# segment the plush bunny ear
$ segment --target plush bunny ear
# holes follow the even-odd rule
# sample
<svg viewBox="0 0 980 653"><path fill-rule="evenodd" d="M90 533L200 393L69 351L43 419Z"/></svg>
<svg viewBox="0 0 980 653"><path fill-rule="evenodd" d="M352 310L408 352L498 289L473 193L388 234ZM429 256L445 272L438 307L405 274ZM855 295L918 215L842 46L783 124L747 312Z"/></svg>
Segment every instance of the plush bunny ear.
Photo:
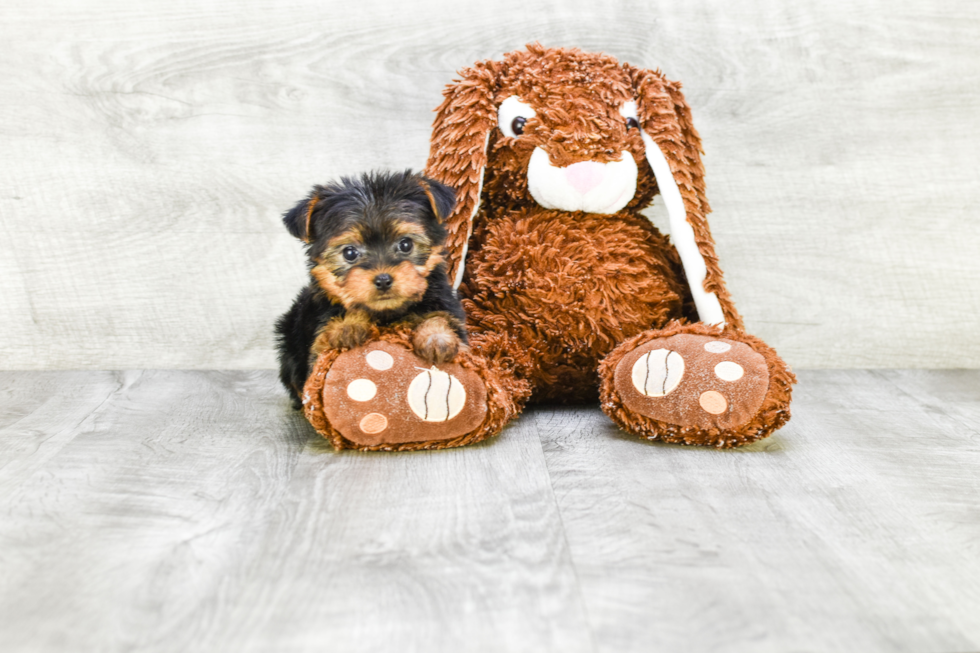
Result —
<svg viewBox="0 0 980 653"><path fill-rule="evenodd" d="M461 79L447 87L444 93L445 99L438 109L434 123L429 157L425 171L426 175L455 189L457 202L454 209L445 218L448 236L446 245L450 274L454 288L458 288L462 280L468 243L473 227L473 220L479 208L484 172L487 162L487 148L490 132L497 124L497 110L493 102L493 94L499 72L499 63L487 60L459 72Z"/></svg>
<svg viewBox="0 0 980 653"><path fill-rule="evenodd" d="M307 198L301 201L294 207L284 214L283 221L290 234L308 244L313 238L311 231L311 220L314 209L321 198L320 191L320 187L316 187Z"/></svg>
<svg viewBox="0 0 980 653"><path fill-rule="evenodd" d="M706 197L700 138L691 120L691 111L681 92L679 83L668 81L661 73L624 66L632 78L637 100L637 110L647 157L668 212L672 242L679 253L701 322L709 324L726 324L742 329L742 321L725 286L706 216L711 210Z"/></svg>

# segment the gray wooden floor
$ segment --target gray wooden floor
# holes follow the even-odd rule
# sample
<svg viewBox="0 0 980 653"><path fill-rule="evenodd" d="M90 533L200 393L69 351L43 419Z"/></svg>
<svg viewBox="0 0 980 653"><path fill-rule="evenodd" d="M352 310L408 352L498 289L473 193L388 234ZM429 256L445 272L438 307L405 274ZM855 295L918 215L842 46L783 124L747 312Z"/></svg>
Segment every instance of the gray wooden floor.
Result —
<svg viewBox="0 0 980 653"><path fill-rule="evenodd" d="M689 449L637 441L616 430L595 407L532 409L494 441L458 450L401 454L334 453L290 409L271 371L163 372L0 372L0 639L3 651L563 651L972 651L980 648L980 371L815 371L801 373L792 423L767 441L736 451Z"/></svg>

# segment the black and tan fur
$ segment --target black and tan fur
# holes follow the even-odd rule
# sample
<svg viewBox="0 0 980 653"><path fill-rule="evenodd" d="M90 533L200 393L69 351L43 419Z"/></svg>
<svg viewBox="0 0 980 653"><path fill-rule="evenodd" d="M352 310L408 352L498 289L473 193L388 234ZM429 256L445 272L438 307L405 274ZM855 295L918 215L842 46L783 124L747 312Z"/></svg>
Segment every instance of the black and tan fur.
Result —
<svg viewBox="0 0 980 653"><path fill-rule="evenodd" d="M414 328L413 347L418 357L433 364L451 361L467 340L464 312L448 281L443 250L446 235L443 220L455 206L455 194L450 187L407 170L399 173L375 172L313 188L309 196L284 215L283 221L291 234L307 243L311 282L302 289L292 306L277 322L280 376L298 409L302 404L302 390L311 369L311 361L327 349L344 350L357 347L378 336L378 328L402 322Z"/></svg>

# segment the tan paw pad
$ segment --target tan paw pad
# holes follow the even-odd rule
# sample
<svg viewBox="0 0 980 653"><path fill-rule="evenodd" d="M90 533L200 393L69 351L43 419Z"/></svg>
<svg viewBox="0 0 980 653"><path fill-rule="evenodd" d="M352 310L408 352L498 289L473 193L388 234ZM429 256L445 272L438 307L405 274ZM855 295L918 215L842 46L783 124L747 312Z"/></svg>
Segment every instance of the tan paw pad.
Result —
<svg viewBox="0 0 980 653"><path fill-rule="evenodd" d="M472 432L482 423L487 411L485 386L477 374L454 363L433 366L424 362L407 349L385 342L375 342L344 353L337 357L325 378L322 396L324 413L331 426L356 445L366 446L447 440Z"/></svg>
<svg viewBox="0 0 980 653"><path fill-rule="evenodd" d="M728 403L724 396L715 391L706 391L699 396L699 404L703 410L711 414L716 415L724 413L727 409Z"/></svg>
<svg viewBox="0 0 980 653"><path fill-rule="evenodd" d="M359 423L359 428L366 434L377 434L387 429L388 421L384 415L377 413L369 413L362 418Z"/></svg>
<svg viewBox="0 0 980 653"><path fill-rule="evenodd" d="M614 372L614 385L625 407L637 413L663 422L700 428L735 428L750 421L762 404L768 389L769 375L765 359L746 344L734 340L690 334L679 334L648 342L622 357Z"/></svg>

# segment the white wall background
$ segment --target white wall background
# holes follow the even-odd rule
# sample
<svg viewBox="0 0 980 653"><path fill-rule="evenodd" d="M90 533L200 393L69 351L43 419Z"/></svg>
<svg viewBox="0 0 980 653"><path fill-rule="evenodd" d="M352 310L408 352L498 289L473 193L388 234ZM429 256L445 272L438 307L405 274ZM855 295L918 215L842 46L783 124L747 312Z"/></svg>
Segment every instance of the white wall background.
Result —
<svg viewBox="0 0 980 653"><path fill-rule="evenodd" d="M682 80L705 144L713 228L727 279L750 330L777 348L796 367L977 367L980 361L980 2L885 0L779 2L534 0L378 2L374 1L111 1L58 2L5 0L0 22L0 368L273 368L272 324L304 281L303 253L280 224L280 214L317 182L374 167L422 167L433 110L456 69L534 41L603 51Z"/></svg>

